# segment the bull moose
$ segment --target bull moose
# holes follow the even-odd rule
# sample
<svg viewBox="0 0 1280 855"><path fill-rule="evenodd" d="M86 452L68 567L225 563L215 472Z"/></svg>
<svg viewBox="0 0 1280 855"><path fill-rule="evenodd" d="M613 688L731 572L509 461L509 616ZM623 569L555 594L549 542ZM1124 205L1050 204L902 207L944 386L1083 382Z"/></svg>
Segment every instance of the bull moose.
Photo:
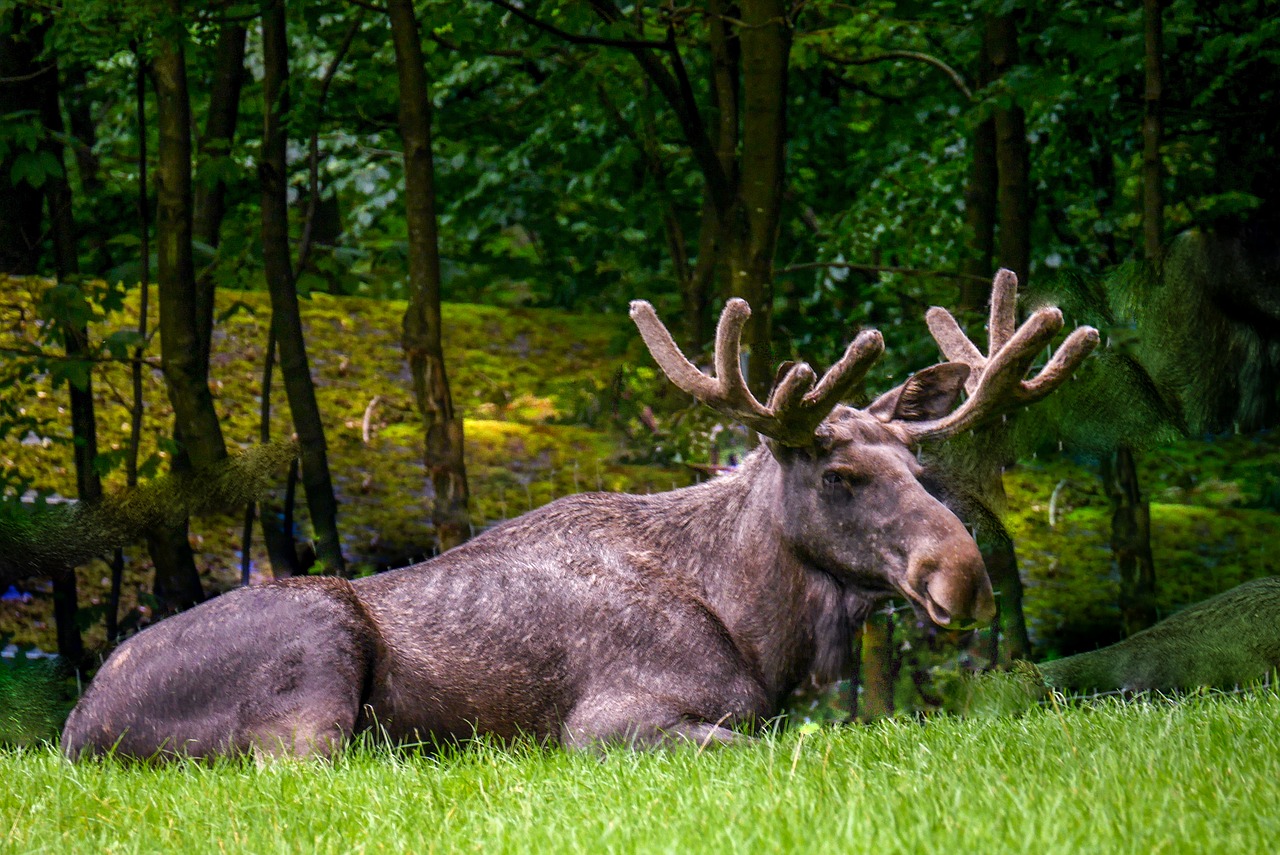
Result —
<svg viewBox="0 0 1280 855"><path fill-rule="evenodd" d="M1057 308L1041 308L1015 330L1016 277L1005 270L996 276L985 357L945 309L929 310L929 327L949 361L923 370L861 410L842 404L884 349L879 332L863 330L822 379L803 362L788 368L763 404L748 389L739 363L740 335L751 310L743 300L728 301L717 328L712 376L687 361L648 302L635 301L630 311L652 356L674 385L764 438L738 469L696 486L647 496L595 493L565 497L500 525L429 561L355 581L315 576L238 589L160 623L126 641L109 657L67 722L61 746L70 757L106 753L143 758L259 752L327 756L353 733L374 728L396 742L523 734L571 747L733 742L742 728L771 717L802 678L837 676L849 654L852 631L878 602L896 593L937 626L966 629L993 619L992 588L976 546L961 521L921 485L917 445L946 438L1044 396L1066 379L1098 342L1095 329L1077 328L1035 377L1024 379L1033 361L1063 326Z"/></svg>

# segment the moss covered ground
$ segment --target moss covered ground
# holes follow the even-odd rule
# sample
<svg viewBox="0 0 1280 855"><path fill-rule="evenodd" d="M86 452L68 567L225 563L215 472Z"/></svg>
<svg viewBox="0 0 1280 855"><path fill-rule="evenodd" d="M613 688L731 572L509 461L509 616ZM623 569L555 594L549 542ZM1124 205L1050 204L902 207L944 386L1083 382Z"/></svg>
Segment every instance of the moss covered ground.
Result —
<svg viewBox="0 0 1280 855"><path fill-rule="evenodd" d="M444 307L447 366L457 405L466 421L466 457L472 494L472 523L480 528L578 490L654 491L685 485L700 477L693 468L630 464L636 455L619 426L627 416L626 388L619 392L624 368L638 363L642 347L627 318L453 304ZM301 303L311 363L339 502L344 551L359 573L409 563L433 552L429 483L423 469L421 430L398 337L405 303L315 295ZM259 433L263 355L270 312L265 293L225 292L219 295L210 377L225 438L231 449L256 443ZM55 389L47 373L27 388L4 390L5 396L49 426L0 441L0 464L24 475L56 497L76 494L64 387ZM195 520L191 534L207 590L222 591L239 580L241 517L237 514ZM47 580L35 579L0 600L0 634L20 646L54 647ZM97 366L94 385L101 451L120 454L127 445L129 380L126 366L108 361ZM144 380L147 405L140 456L164 463L172 418L153 341ZM38 331L32 312L45 282L5 279L7 322L0 327L0 348L28 347ZM93 611L105 604L108 566L97 561L79 570L80 595L89 621L88 643L102 643L102 624ZM126 550L128 566L122 608L146 611L151 566L144 547ZM95 339L136 327L137 303L133 301L91 330ZM288 406L277 369L271 401L273 438L290 434ZM253 579L268 578L270 569L259 538L251 555ZM123 470L117 467L105 478L108 489L123 487ZM298 511L304 534L308 524L304 506ZM153 299L149 326L157 324Z"/></svg>

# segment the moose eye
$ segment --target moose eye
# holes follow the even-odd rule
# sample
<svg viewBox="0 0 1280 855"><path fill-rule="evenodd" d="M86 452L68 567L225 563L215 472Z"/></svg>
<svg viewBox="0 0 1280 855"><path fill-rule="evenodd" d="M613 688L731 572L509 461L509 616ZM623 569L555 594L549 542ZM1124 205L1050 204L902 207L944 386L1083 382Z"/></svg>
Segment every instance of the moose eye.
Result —
<svg viewBox="0 0 1280 855"><path fill-rule="evenodd" d="M835 470L827 470L823 475L822 479L825 486L832 487L840 487L852 491L866 484L869 480L865 475Z"/></svg>

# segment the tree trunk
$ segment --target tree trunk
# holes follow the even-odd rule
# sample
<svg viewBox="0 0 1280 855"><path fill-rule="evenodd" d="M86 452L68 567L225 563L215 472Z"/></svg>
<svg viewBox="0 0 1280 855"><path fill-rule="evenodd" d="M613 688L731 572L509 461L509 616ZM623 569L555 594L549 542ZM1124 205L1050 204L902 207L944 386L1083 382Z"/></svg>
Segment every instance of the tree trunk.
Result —
<svg viewBox="0 0 1280 855"><path fill-rule="evenodd" d="M671 108L705 182L706 194L698 262L685 297L685 307L695 314L706 301L696 290L709 280L713 269L724 271L727 296L741 296L750 302L753 312L742 337L750 356L747 380L762 393L773 380L771 332L773 269L785 182L786 107L791 33L787 6L777 0L746 0L733 9L729 3L712 2L709 11L712 89L718 115L713 131L700 111L678 48L658 53L648 46L627 47ZM617 24L621 15L611 4L593 3L593 8L607 22ZM698 321L695 317L692 336L698 337ZM739 91L743 110L738 115Z"/></svg>
<svg viewBox="0 0 1280 855"><path fill-rule="evenodd" d="M1162 131L1163 53L1162 0L1144 0L1145 71L1143 135L1143 216L1144 254L1148 263L1158 268L1163 248L1164 213L1163 174L1161 152Z"/></svg>
<svg viewBox="0 0 1280 855"><path fill-rule="evenodd" d="M406 218L409 234L409 272L411 295L403 326L403 344L412 373L416 405L426 427L425 461L434 489L433 519L442 550L450 548L469 538L468 489L463 452L463 422L455 415L443 359L440 298L440 274L432 154L430 98L419 33L412 0L392 0L388 3L400 91L399 120L404 152Z"/></svg>
<svg viewBox="0 0 1280 855"><path fill-rule="evenodd" d="M993 274L999 175L997 163L996 125L993 116L981 121L975 129L971 142L972 152L970 175L965 191L965 218L967 229L969 253L962 267L963 272L972 277L990 278ZM963 309L978 310L986 303L987 285L978 279L967 278L961 281L960 303ZM977 74L978 85L984 87L990 84L993 74L985 40L980 52Z"/></svg>
<svg viewBox="0 0 1280 855"><path fill-rule="evenodd" d="M966 215L971 228L970 241L976 251L972 271L982 262L990 273L992 251L998 252L999 266L1014 270L1022 287L1026 286L1030 262L1030 227L1029 158L1023 109L1017 105L996 107L992 118L979 127L976 133L972 185L976 202ZM993 584L1000 595L999 625L993 628L1005 660L1029 657L1030 647L1023 607L1023 587L1012 540L1001 526L1001 531L981 532L979 546ZM1007 427L998 424L985 427L974 435L978 458L983 462L977 475L982 482L980 489L1000 509L1004 503L1003 469L1014 460ZM987 20L979 70L983 84L999 79L1018 62L1017 28L1012 14ZM998 247L991 241L993 223L998 222Z"/></svg>
<svg viewBox="0 0 1280 855"><path fill-rule="evenodd" d="M720 174L735 189L738 182L738 148L741 126L739 106L741 86L741 44L735 27L729 20L737 10L727 10L721 0L710 0L708 20L708 42L711 54L710 88L714 118L708 133ZM730 241L728 227L731 219L728 211L719 208L711 188L711 178L704 176L706 189L701 212L696 262L682 292L687 342L691 353L698 353L710 341L712 328L711 307L717 281L723 283L722 291L732 297L732 289L727 249Z"/></svg>
<svg viewBox="0 0 1280 855"><path fill-rule="evenodd" d="M996 624L991 631L997 634L999 662L1008 662L1020 659L1031 659L1032 653L1023 606L1024 592L1013 541L1001 524L994 522L978 525L978 545L994 589L998 596L999 610ZM998 467L984 489L990 497L992 489L999 492L992 502L999 508L1003 508L1004 490L1002 475Z"/></svg>
<svg viewBox="0 0 1280 855"><path fill-rule="evenodd" d="M211 328L212 304L197 294L191 245L192 211L190 110L183 42L171 38L162 40L152 64L157 100L158 153L156 246L158 259L159 329L161 340L161 360L168 395L175 414L174 435L182 450L170 463L174 470L220 462L227 454L208 382L209 339L206 330ZM185 608L203 599L203 592L187 536L187 521L174 527L157 529L148 535L149 546L156 569L155 595L164 611ZM168 0L169 13L177 19L181 16L181 0Z"/></svg>
<svg viewBox="0 0 1280 855"><path fill-rule="evenodd" d="M41 119L47 134L43 148L55 157L64 170L61 176L47 178L45 187L50 227L53 238L55 276L64 283L78 276L79 268L70 185L68 181L62 146L54 141L62 136L64 130L59 101L57 65L39 78L36 86L41 104ZM94 466L97 453L94 405L90 372L86 370L82 384L73 379L68 382L74 458L78 495L81 501L93 502L101 497L101 484ZM77 619L78 607L77 577L73 567L53 577L54 613L59 655L78 672L84 664L84 646ZM60 325L65 351L71 359L85 354L88 340L87 328L62 321Z"/></svg>
<svg viewBox="0 0 1280 855"><path fill-rule="evenodd" d="M99 174L100 162L93 150L96 143L96 128L91 111L92 101L88 89L85 63L73 61L64 66L65 79L62 92L69 121L74 153L83 193L86 198L92 198L101 191L102 183Z"/></svg>
<svg viewBox="0 0 1280 855"><path fill-rule="evenodd" d="M1157 618L1155 577L1150 541L1150 506L1141 492L1136 464L1132 451L1126 446L1121 446L1108 458L1104 459L1102 475L1113 507L1111 547L1120 574L1120 604L1124 633L1130 635L1155 623Z"/></svg>
<svg viewBox="0 0 1280 855"><path fill-rule="evenodd" d="M859 672L861 687L861 701L858 705L858 720L866 722L892 715L894 711L894 698L895 678L893 638L894 624L892 615L881 610L869 616L863 625L861 643L861 662Z"/></svg>
<svg viewBox="0 0 1280 855"><path fill-rule="evenodd" d="M773 290L773 261L778 237L785 178L786 107L789 53L791 38L786 5L776 0L751 0L742 4L742 25L740 30L743 102L741 159L739 173L739 200L730 227L734 244L729 253L734 293L748 300L754 312L744 331L743 341L750 347L749 382L760 394L768 390L774 378L771 338Z"/></svg>
<svg viewBox="0 0 1280 855"><path fill-rule="evenodd" d="M205 129L199 145L200 166L206 168L230 154L238 120L240 95L244 78L244 61L247 30L238 23L226 23L221 29L216 46ZM211 179L202 176L196 186L194 207L193 232L195 239L215 248L219 244L221 224L225 213L226 183L221 178Z"/></svg>
<svg viewBox="0 0 1280 855"><path fill-rule="evenodd" d="M11 182L10 177L14 161L24 150L14 145L0 161L0 273L31 275L37 271L41 252L42 192L27 181ZM0 51L0 78L26 78L38 72L35 61L40 47L32 44L27 30L30 25L22 5L9 7L0 13L0 38L5 46ZM40 110L38 87L33 85L0 84L0 115Z"/></svg>
<svg viewBox="0 0 1280 855"><path fill-rule="evenodd" d="M1141 493L1136 453L1129 445L1122 444L1103 462L1102 476L1113 505L1111 549L1120 574L1119 603L1124 633L1130 635L1155 623L1157 619L1155 574L1151 542L1149 503ZM1144 0L1145 72L1143 135L1143 208L1144 255L1155 276L1161 264L1163 248L1163 179L1161 157L1163 58L1161 4L1158 0Z"/></svg>
<svg viewBox="0 0 1280 855"><path fill-rule="evenodd" d="M1015 103L1011 106L997 108L994 113L998 175L997 203L999 218L999 248L1000 266L1013 270L1018 276L1020 285L1025 288L1029 277L1030 255L1030 208L1029 151L1026 137L1025 112ZM998 79L1017 64L1019 55L1016 22L1011 14L989 20L987 31L987 48L991 59L993 73Z"/></svg>
<svg viewBox="0 0 1280 855"><path fill-rule="evenodd" d="M150 255L150 215L147 148L148 126L146 114L146 72L139 47L134 43L135 68L134 83L136 134L138 142L137 162L138 182L136 202L139 228L140 290L137 332L139 344L133 348L133 360L130 368L131 394L129 443L125 458L126 484L131 488L138 484L138 469L144 404L142 358L147 337L151 274ZM119 638L119 611L123 582L124 560L123 549L118 546L113 557L106 626L107 641L113 645Z"/></svg>
<svg viewBox="0 0 1280 855"><path fill-rule="evenodd" d="M342 574L345 570L337 524L337 506L328 465L326 440L308 363L288 239L287 175L286 156L287 133L282 120L288 109L288 50L284 0L265 0L262 4L264 69L263 73L264 133L259 172L262 185L262 231L264 259L272 306L272 322L277 340L282 375L302 458L302 479L316 541L316 556L327 574Z"/></svg>
<svg viewBox="0 0 1280 855"><path fill-rule="evenodd" d="M985 279L993 276L998 190L996 127L994 119L986 119L979 124L972 139L973 157L969 181L965 191L965 216L968 236L969 254L962 267L963 273ZM962 280L960 301L962 309L977 310L984 304L988 288L981 280L969 278Z"/></svg>

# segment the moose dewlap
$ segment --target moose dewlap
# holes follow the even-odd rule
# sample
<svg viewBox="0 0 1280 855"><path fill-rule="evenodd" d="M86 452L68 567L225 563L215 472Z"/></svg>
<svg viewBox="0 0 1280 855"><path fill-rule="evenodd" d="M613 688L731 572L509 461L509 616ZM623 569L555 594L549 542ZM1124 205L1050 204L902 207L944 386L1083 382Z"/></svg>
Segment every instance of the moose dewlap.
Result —
<svg viewBox="0 0 1280 855"><path fill-rule="evenodd" d="M1039 374L1024 380L1033 360L1063 326L1060 311L1040 308L1018 329L1015 323L1016 278L1002 270L994 283L988 352L983 355L944 309L930 310L929 326L949 362L924 369L862 410L840 404L884 349L879 332L863 331L821 380L803 363L789 369L762 404L749 390L739 368L740 335L750 308L731 299L719 320L712 375L686 360L649 304L633 302L632 315L655 361L676 385L715 410L756 430L765 440L736 471L694 487L648 496L594 493L567 497L505 523L430 561L360 580L296 579L240 589L156 625L127 641L109 658L66 724L62 748L71 757L112 751L128 756L211 755L252 751L326 755L354 732L374 728L396 741L526 735L575 747L606 743L731 742L743 726L771 717L801 679L831 679L843 670L852 632L880 600L898 594L936 625L963 628L987 622L995 615L991 587L976 546L960 521L922 486L914 446L953 435L1044 396L1066 379L1098 341L1092 328L1076 329Z"/></svg>

